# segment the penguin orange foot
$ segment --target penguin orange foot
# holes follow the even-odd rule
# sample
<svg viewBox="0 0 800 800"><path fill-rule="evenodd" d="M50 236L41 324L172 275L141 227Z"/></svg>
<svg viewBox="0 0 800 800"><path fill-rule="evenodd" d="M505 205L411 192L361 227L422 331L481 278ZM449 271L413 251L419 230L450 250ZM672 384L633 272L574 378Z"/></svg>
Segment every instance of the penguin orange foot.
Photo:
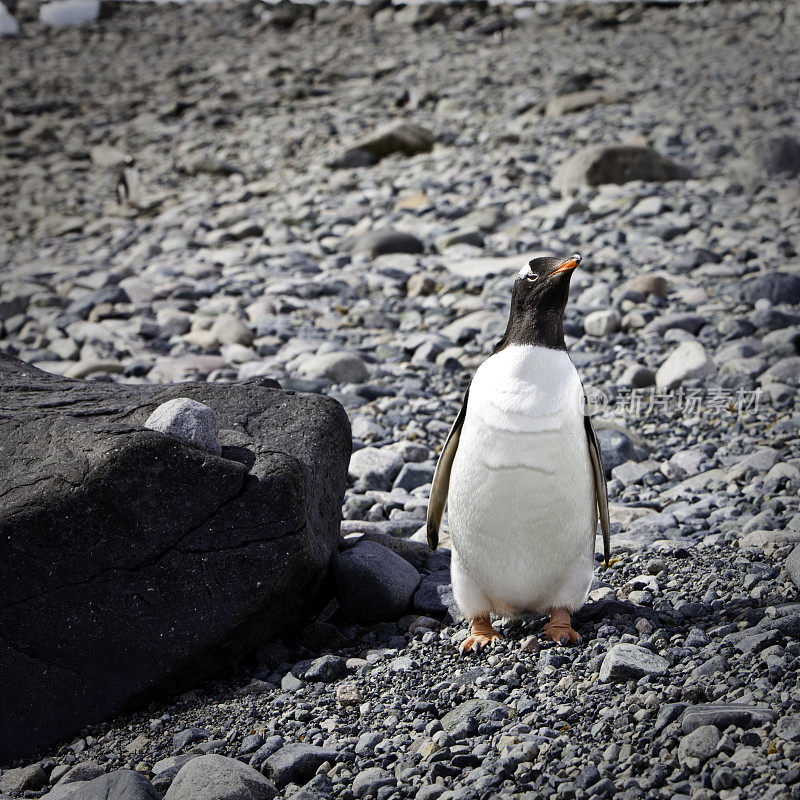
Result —
<svg viewBox="0 0 800 800"><path fill-rule="evenodd" d="M463 656L470 652L480 653L486 646L495 641L503 641L502 635L493 628L490 619L487 615L486 617L477 617L472 619L470 634L461 644L459 650L459 655Z"/></svg>
<svg viewBox="0 0 800 800"><path fill-rule="evenodd" d="M553 609L551 613L550 620L544 627L543 631L546 637L557 643L564 645L570 643L581 644L582 640L581 636L572 628L571 624L570 613L563 609Z"/></svg>

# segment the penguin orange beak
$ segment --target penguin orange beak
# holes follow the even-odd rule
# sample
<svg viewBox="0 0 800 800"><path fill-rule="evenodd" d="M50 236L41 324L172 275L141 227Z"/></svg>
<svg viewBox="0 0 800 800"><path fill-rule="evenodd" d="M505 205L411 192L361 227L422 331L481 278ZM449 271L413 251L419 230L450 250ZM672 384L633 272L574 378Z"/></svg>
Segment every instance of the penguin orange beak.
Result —
<svg viewBox="0 0 800 800"><path fill-rule="evenodd" d="M578 266L582 259L582 257L578 254L573 254L572 256L560 264L550 275L557 275L571 270Z"/></svg>

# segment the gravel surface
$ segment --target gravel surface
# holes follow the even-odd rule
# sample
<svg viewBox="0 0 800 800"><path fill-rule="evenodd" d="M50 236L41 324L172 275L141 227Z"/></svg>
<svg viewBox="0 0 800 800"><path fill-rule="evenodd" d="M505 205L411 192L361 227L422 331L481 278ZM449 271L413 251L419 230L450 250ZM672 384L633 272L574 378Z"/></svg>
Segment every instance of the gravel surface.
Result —
<svg viewBox="0 0 800 800"><path fill-rule="evenodd" d="M23 33L1 44L0 347L51 372L110 381L236 380L268 374L288 388L332 394L350 414L355 446L342 528L348 547L363 533L375 544L348 552L336 580L394 561L379 550L388 543L405 563L393 584L376 588L393 621L353 623L339 611L313 622L293 639L264 647L233 674L91 729L44 760L0 775L0 795L63 797L66 781L81 781L79 798L123 784L133 797L184 797L212 781L220 800L242 797L467 799L519 793L528 798L718 800L800 798L800 554L800 441L800 214L798 112L800 14L791 4L767 0L672 8L609 6L356 8L343 5L296 9L255 5L124 8L88 28L45 29L31 4L12 8ZM541 619L507 623L504 642L479 658L455 660L456 645L465 632L448 588L448 545L433 556L406 540L420 540L433 466L471 374L503 331L513 276L533 253L583 254L564 325L571 353L589 391L609 474L615 565L597 571L589 602L576 617L582 647L554 647L539 637ZM176 777L190 758L219 755ZM117 202L121 167L128 187Z"/></svg>

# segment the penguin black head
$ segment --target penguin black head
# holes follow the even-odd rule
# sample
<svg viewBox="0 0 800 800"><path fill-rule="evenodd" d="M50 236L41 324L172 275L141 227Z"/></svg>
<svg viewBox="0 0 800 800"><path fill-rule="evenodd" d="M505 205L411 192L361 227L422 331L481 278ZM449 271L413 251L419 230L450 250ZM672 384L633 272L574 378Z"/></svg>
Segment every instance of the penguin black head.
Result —
<svg viewBox="0 0 800 800"><path fill-rule="evenodd" d="M556 349L566 350L563 329L564 313L568 298L570 280L574 269L581 261L580 254L574 254L566 260L546 257L533 259L518 275L512 291L511 306L507 328L503 338L496 348L495 352L509 345L536 345Z"/></svg>

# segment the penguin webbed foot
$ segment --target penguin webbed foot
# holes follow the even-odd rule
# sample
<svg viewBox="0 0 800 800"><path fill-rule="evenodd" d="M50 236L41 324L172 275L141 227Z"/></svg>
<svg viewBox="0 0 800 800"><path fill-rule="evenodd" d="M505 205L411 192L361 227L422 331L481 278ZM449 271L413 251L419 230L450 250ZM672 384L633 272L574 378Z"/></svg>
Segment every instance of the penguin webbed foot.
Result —
<svg viewBox="0 0 800 800"><path fill-rule="evenodd" d="M579 645L582 643L582 637L572 626L569 612L563 609L554 609L551 613L550 621L546 624L543 629L545 636L560 645L574 644Z"/></svg>
<svg viewBox="0 0 800 800"><path fill-rule="evenodd" d="M503 636L493 628L488 617L482 618L474 618L471 623L470 635L465 638L461 643L459 647L459 657L465 656L471 652L478 654L487 646L496 641L503 641Z"/></svg>

